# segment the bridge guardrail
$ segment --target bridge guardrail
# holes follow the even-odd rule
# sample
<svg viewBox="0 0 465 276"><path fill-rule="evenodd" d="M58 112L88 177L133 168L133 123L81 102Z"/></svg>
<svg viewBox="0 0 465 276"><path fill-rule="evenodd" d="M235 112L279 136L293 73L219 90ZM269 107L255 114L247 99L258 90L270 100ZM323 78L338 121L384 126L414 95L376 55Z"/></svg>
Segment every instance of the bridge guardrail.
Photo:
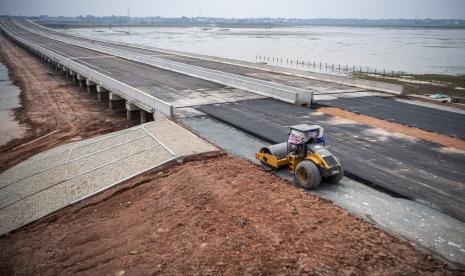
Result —
<svg viewBox="0 0 465 276"><path fill-rule="evenodd" d="M105 87L106 89L119 95L127 100L136 104L139 103L140 107L150 112L158 111L170 117L174 117L174 111L172 105L146 93L96 71L56 53L43 47L20 36L15 34L0 24L0 28L9 36L15 40L41 54L61 64L71 70L81 75L95 83Z"/></svg>

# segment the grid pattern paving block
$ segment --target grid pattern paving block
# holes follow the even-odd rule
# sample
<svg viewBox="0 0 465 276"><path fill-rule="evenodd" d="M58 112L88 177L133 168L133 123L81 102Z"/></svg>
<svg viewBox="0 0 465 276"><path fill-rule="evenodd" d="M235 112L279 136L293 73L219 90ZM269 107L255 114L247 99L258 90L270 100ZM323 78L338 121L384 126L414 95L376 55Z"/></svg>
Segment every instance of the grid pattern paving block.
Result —
<svg viewBox="0 0 465 276"><path fill-rule="evenodd" d="M206 152L210 152L218 150L218 149L209 143L202 139L196 136L192 133L188 131L184 128L176 124L171 121L164 119L166 120L159 120L146 125L144 127L151 135L155 136L158 140L180 156L187 156L201 153Z"/></svg>
<svg viewBox="0 0 465 276"><path fill-rule="evenodd" d="M80 200L86 198L139 174L172 160L190 155L216 151L216 148L178 125L168 120L159 120L117 132L65 145L40 153L10 169L0 175L0 235L11 231Z"/></svg>

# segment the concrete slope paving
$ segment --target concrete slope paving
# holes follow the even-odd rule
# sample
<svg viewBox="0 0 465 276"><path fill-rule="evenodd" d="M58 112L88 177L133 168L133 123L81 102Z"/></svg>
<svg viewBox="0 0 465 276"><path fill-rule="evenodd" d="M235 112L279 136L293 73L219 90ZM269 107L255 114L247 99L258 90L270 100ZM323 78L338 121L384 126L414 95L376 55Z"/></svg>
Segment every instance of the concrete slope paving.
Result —
<svg viewBox="0 0 465 276"><path fill-rule="evenodd" d="M420 128L426 130L460 138L465 140L465 115L463 114L432 108L426 106L414 105L387 98L372 96L367 97L351 98L340 98L332 100L318 100L316 103L321 105L335 107L362 114L414 127Z"/></svg>
<svg viewBox="0 0 465 276"><path fill-rule="evenodd" d="M121 131L65 145L39 154L21 163L0 175L0 234L4 234L64 207L115 185L129 178L176 159L181 159L187 156L208 152L216 151L216 148L185 129L168 120L159 120Z"/></svg>
<svg viewBox="0 0 465 276"><path fill-rule="evenodd" d="M340 158L349 174L408 198L425 203L465 222L465 156L463 152L452 150L433 143L376 128L317 112L304 108L268 99L264 99L225 104L210 105L197 108L218 119L272 143L287 141L288 126L303 123L319 124L325 128L329 148L336 156Z"/></svg>

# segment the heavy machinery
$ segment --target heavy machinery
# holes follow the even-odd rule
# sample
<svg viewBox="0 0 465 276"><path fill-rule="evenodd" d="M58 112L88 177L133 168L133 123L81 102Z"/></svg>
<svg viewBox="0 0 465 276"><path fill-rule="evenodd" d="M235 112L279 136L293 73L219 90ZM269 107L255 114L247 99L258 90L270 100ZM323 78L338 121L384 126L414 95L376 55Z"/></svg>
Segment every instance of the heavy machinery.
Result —
<svg viewBox="0 0 465 276"><path fill-rule="evenodd" d="M289 137L287 142L264 147L256 154L256 158L260 161L265 170L274 170L285 166L289 166L290 172L294 174L299 185L306 189L315 189L319 187L322 181L330 183L336 184L344 177L344 172L342 164L328 150L326 147L322 126L314 125L301 124L290 127Z"/></svg>

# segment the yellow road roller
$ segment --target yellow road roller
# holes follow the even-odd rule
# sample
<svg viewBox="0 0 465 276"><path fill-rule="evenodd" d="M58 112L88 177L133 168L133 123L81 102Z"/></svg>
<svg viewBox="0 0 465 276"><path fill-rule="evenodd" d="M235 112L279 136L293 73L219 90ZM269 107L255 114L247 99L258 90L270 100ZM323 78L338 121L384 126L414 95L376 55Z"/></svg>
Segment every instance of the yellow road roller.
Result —
<svg viewBox="0 0 465 276"><path fill-rule="evenodd" d="M319 187L322 181L329 183L336 184L343 178L344 174L343 166L339 160L330 153L326 146L324 135L324 130L321 126L315 125L302 124L291 126L287 142L264 147L256 154L256 158L260 161L264 169L271 171L288 165L290 170L295 176L299 185L305 189L315 189Z"/></svg>

